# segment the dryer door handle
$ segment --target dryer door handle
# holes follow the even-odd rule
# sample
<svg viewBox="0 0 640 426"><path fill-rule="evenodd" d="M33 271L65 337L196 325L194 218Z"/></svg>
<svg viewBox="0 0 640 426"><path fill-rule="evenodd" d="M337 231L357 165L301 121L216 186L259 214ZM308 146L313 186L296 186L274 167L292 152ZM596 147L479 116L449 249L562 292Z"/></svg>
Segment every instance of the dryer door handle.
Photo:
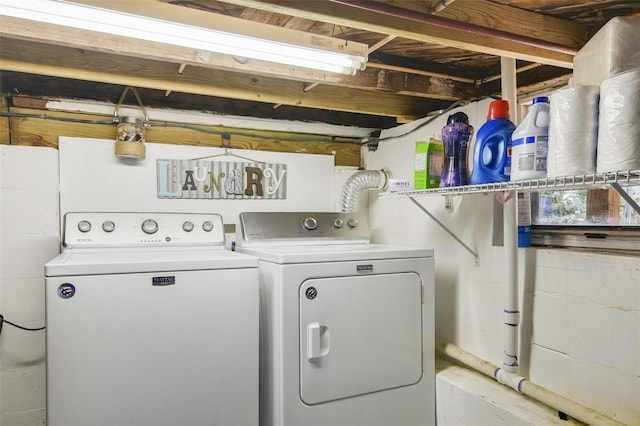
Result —
<svg viewBox="0 0 640 426"><path fill-rule="evenodd" d="M326 356L329 352L329 331L327 327L322 325L318 322L314 322L307 325L307 358L309 361Z"/></svg>

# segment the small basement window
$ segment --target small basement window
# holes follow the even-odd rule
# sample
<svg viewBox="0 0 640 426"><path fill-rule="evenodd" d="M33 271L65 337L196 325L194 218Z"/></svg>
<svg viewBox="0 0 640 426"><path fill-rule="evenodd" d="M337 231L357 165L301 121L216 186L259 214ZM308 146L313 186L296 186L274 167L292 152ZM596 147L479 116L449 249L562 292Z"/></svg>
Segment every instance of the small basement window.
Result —
<svg viewBox="0 0 640 426"><path fill-rule="evenodd" d="M640 250L640 214L633 205L622 197L613 188L572 190L531 193L533 245L579 247L609 249ZM624 187L630 199L640 205L640 185Z"/></svg>

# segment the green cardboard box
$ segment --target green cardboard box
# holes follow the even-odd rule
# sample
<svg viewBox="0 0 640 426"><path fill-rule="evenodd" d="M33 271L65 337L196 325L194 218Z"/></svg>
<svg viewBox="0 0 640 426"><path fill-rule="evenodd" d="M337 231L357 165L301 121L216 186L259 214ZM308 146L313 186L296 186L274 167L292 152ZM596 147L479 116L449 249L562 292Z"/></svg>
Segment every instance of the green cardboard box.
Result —
<svg viewBox="0 0 640 426"><path fill-rule="evenodd" d="M433 138L428 142L416 142L414 165L414 189L416 190L440 187L442 169L444 162L444 148L442 142Z"/></svg>

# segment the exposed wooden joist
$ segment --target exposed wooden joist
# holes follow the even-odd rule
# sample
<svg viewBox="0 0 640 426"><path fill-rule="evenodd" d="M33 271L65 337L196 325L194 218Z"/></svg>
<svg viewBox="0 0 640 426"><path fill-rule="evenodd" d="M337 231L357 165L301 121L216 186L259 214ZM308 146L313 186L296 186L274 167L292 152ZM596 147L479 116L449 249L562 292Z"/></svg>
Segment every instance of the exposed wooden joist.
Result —
<svg viewBox="0 0 640 426"><path fill-rule="evenodd" d="M475 84L476 80L464 77L458 77L437 72L429 71L424 71L412 68L392 65L381 63L369 62L367 66L371 68L381 69L393 71L404 72L410 74L421 75L423 76L436 77L441 79L467 83L471 84Z"/></svg>
<svg viewBox="0 0 640 426"><path fill-rule="evenodd" d="M160 20L189 25L223 32L240 34L259 39L272 40L282 43L310 46L357 55L367 55L367 46L362 43L347 41L335 38L258 22L250 21L221 14L205 13L194 9L173 5L173 1L167 2L152 0L118 1L108 0L74 0L74 3L82 3L92 6Z"/></svg>
<svg viewBox="0 0 640 426"><path fill-rule="evenodd" d="M146 142L215 147L220 146L221 141L220 136L209 132L230 132L234 148L272 151L279 152L301 152L313 154L333 154L335 158L335 165L360 167L360 150L359 141L346 138L331 139L325 136L317 136L317 141L307 135L291 133L236 129L227 127L199 125L195 127L210 131L204 132L182 127L151 127L146 129ZM16 145L57 147L59 136L85 137L103 139L116 139L116 124L93 124L77 122L83 120L109 121L104 116L46 110L46 114L42 114L46 101L34 98L17 98L15 104L27 104L30 108L3 108L9 112L24 116L11 118L1 117L0 123L11 120L11 132L4 126L0 125L0 143Z"/></svg>
<svg viewBox="0 0 640 426"><path fill-rule="evenodd" d="M0 36L38 42L49 44L128 56L173 62L180 66L195 66L241 72L251 72L258 75L276 75L282 78L288 78L299 80L340 83L343 76L339 74L321 72L284 65L255 60L239 60L228 55L215 54L194 49L157 43L56 25L31 21L9 17L3 17L0 29ZM173 6L179 10L184 8Z"/></svg>
<svg viewBox="0 0 640 426"><path fill-rule="evenodd" d="M143 102L148 109L158 108L163 109L205 111L215 115L253 117L260 119L269 119L333 124L343 126L367 128L387 128L395 126L397 122L395 117L386 117L312 108L301 108L285 105L274 112L272 104L174 91L167 98L164 91L137 87L138 92L142 98ZM79 80L27 73L0 71L0 85L4 95L20 94L29 96L53 98L92 99L115 104L124 89L122 85ZM444 101L435 101L430 110L444 108L449 103ZM17 99L12 95L12 104Z"/></svg>
<svg viewBox="0 0 640 426"><path fill-rule="evenodd" d="M518 35L527 36L570 47L577 48L582 47L588 38L588 29L581 24L540 13L533 12L516 7L485 0L456 0L433 14L438 16ZM377 0L382 3L389 3L422 13L432 13L433 8L424 2L414 2L391 0Z"/></svg>
<svg viewBox="0 0 640 426"><path fill-rule="evenodd" d="M41 23L29 23L23 20L5 17L0 28L0 34L7 37L87 50L109 53L166 62L175 62L178 75L187 66L247 73L258 76L276 76L281 79L328 85L381 91L435 99L452 100L479 96L478 88L471 84L465 84L434 73L411 74L404 70L380 70L378 66L372 66L354 76L319 72L258 61L240 62L228 55L217 55L192 49L155 43ZM31 54L35 52L24 52Z"/></svg>
<svg viewBox="0 0 640 426"><path fill-rule="evenodd" d="M536 93L547 93L565 86L570 83L569 82L573 74L569 73L552 79L546 79L542 82L523 85L519 86L517 91L517 95L520 96L532 95Z"/></svg>
<svg viewBox="0 0 640 426"><path fill-rule="evenodd" d="M47 45L5 38L0 45L0 68L4 70L39 74L90 81L95 81L146 88L248 100L253 101L395 117L421 117L429 111L429 101L420 98L330 86L321 86L310 92L303 92L303 83L237 73L217 72L197 67L187 67L181 76L176 73L175 64L62 47L54 49Z"/></svg>
<svg viewBox="0 0 640 426"><path fill-rule="evenodd" d="M226 2L248 7L346 26L359 29L478 52L568 68L572 68L573 55L541 48L536 48L513 41L501 40L464 31L447 29L410 20L372 12L366 13L356 8L327 1L292 2L285 0L225 0ZM587 30L577 24L506 6L496 4L486 0L458 0L443 11L441 16L447 16L473 24L531 37L540 36L542 40L574 48L582 47L587 38ZM410 2L402 2L402 7Z"/></svg>

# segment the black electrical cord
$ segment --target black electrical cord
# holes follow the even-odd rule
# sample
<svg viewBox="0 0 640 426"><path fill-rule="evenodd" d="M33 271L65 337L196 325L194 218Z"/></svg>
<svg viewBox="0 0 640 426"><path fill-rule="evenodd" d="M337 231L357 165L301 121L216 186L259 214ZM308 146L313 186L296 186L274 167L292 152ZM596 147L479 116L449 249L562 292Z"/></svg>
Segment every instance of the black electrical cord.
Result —
<svg viewBox="0 0 640 426"><path fill-rule="evenodd" d="M389 137L379 138L378 142L382 142L402 137L407 136L415 132L419 129L427 125L436 119L440 117L455 108L459 106L465 105L472 102L476 102L485 99L491 96L484 96L486 97L468 99L455 101L446 108L441 110L436 111L428 116L429 118L416 127L407 132L403 134ZM360 144L363 145L368 142L364 142Z"/></svg>
<svg viewBox="0 0 640 426"><path fill-rule="evenodd" d="M316 137L302 137L298 136L292 137L281 136L277 137L244 132L233 132L230 136L236 136L251 137L257 139L274 140L292 142L326 142ZM165 127L183 128L205 133L223 136L225 134L229 134L229 131L210 130L193 125L184 123L162 122L150 122L149 127ZM331 136L320 135L321 138L332 138L329 143L338 144L347 144L351 145L358 144L358 142L355 138L346 136ZM336 138L349 139L354 139L354 141L341 141Z"/></svg>
<svg viewBox="0 0 640 426"><path fill-rule="evenodd" d="M73 118L68 117L50 116L43 114L20 113L12 112L0 112L0 117L6 117L13 118L11 117L26 118L37 118L41 119L58 121L79 123L90 124L98 124L111 125L115 123L113 119L107 120L93 120Z"/></svg>
<svg viewBox="0 0 640 426"><path fill-rule="evenodd" d="M3 324L6 323L12 326L22 330L29 331L40 331L45 329L47 327L31 328L25 327L14 323L5 319L4 320L4 316L0 314L0 335L1 333Z"/></svg>

